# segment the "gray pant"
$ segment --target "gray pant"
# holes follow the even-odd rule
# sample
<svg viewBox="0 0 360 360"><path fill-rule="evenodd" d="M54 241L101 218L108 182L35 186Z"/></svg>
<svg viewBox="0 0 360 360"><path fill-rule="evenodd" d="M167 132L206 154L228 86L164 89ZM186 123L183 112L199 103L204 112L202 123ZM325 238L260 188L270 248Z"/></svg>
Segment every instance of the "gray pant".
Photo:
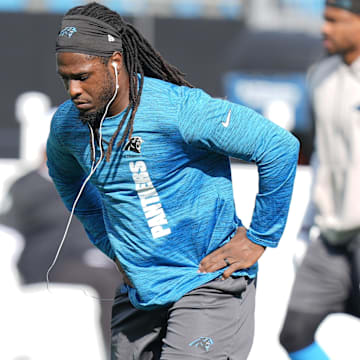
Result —
<svg viewBox="0 0 360 360"><path fill-rule="evenodd" d="M348 246L335 246L328 244L322 236L310 244L303 261L297 272L292 291L289 303L289 309L300 312L314 314L327 314L340 312L355 315L359 311L356 302L359 284L359 280L355 283L355 278L359 276L356 272L355 267L355 260L352 265L352 259L357 254L355 249L349 253Z"/></svg>
<svg viewBox="0 0 360 360"><path fill-rule="evenodd" d="M306 348L315 341L315 334L320 324L329 314L343 312L360 317L360 298L359 294L360 266L360 243L354 238L350 244L341 246L335 246L328 244L325 238L319 237L310 244L302 263L297 271L283 327L280 336L280 344L290 353Z"/></svg>
<svg viewBox="0 0 360 360"><path fill-rule="evenodd" d="M113 307L112 330L112 360L185 360L189 359L240 360L246 360L253 342L254 326L255 286L256 281L242 277L223 280L214 280L193 290L169 307L148 311L137 310L130 303L126 294L117 293Z"/></svg>

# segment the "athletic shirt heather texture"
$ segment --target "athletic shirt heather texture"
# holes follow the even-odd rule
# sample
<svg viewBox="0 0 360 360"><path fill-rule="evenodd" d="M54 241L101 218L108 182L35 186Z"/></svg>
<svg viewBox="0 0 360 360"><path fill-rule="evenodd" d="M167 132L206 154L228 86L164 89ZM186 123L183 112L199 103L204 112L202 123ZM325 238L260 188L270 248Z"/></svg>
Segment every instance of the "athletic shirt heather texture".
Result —
<svg viewBox="0 0 360 360"><path fill-rule="evenodd" d="M248 108L219 99L212 98L201 90L177 86L157 79L145 78L141 102L136 115L132 137L137 144L139 153L130 147L121 149L115 146L109 164L103 160L87 185L76 208L75 214L83 224L92 242L113 260L116 256L134 286L127 289L133 306L142 309L149 309L176 301L189 291L221 275L222 270L206 274L198 274L199 263L205 256L228 242L242 223L236 216L232 187L229 156L253 162L258 165L259 185L252 221L247 233L249 240L268 247L276 247L283 232L287 217L296 169L299 145L297 140L288 132ZM66 206L70 209L82 183L91 170L91 159L88 127L82 124L78 116L78 111L70 100L60 106L53 119L47 146L49 172ZM106 141L110 139L124 113L104 119L103 136ZM250 268L239 271L235 274L256 277L257 268L256 264ZM96 152L97 160L100 155L98 146Z"/></svg>

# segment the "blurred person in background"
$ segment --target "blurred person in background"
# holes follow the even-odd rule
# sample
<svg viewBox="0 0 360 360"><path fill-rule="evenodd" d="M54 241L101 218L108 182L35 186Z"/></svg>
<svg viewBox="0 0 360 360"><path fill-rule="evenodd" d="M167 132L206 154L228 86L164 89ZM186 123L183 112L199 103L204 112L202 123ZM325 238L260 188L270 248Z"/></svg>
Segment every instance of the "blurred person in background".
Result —
<svg viewBox="0 0 360 360"><path fill-rule="evenodd" d="M124 22L120 15L97 3L71 8L63 18L56 45L58 72L71 99L61 105L53 118L47 146L49 173L67 207L73 210L84 226L91 241L119 266L120 271L126 274L126 285L115 295L112 323L112 359L247 359L253 340L257 262L267 247L276 247L285 227L297 164L299 143L290 133L248 108L211 97L188 83L181 72L165 60L132 25ZM236 215L230 172L229 155L257 163L260 176L259 190L250 227L246 230Z"/></svg>
<svg viewBox="0 0 360 360"><path fill-rule="evenodd" d="M42 152L42 161L38 168L23 175L14 182L6 195L9 206L5 213L0 215L0 224L17 231L23 237L24 245L17 265L23 284L45 283L46 279L46 274L51 262L55 255L64 232L69 214L61 200L48 174L45 147L46 138L42 140L43 128L37 140L44 144L40 148ZM50 280L55 283L80 284L88 285L96 291L96 295L100 300L101 311L100 316L100 323L105 349L109 349L110 343L110 324L112 302L108 300L114 296L117 287L121 286L122 280L118 270L114 264L92 246L87 239L86 233L79 221L75 219L69 230L68 239L63 248L59 261L52 271Z"/></svg>
<svg viewBox="0 0 360 360"><path fill-rule="evenodd" d="M315 340L315 333L321 323L329 314L341 312L359 317L360 313L359 283L360 275L360 48L360 0L327 0L324 14L325 21L322 30L325 48L331 56L314 65L309 74L309 82L316 128L315 151L312 161L313 165L313 186L310 202L302 224L299 237L311 239L304 257L298 268L280 338L280 342L293 360L303 360L307 359L326 360L328 356Z"/></svg>

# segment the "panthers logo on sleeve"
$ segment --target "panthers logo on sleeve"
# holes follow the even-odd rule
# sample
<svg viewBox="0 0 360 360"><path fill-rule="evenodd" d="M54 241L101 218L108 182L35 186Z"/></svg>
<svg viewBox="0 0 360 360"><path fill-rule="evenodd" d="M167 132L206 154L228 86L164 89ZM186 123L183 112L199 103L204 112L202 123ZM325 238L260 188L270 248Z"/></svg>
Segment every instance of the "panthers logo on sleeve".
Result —
<svg viewBox="0 0 360 360"><path fill-rule="evenodd" d="M143 142L142 138L137 136L130 139L126 144L124 148L124 151L131 151L136 153L140 153L141 151L141 145L144 141Z"/></svg>

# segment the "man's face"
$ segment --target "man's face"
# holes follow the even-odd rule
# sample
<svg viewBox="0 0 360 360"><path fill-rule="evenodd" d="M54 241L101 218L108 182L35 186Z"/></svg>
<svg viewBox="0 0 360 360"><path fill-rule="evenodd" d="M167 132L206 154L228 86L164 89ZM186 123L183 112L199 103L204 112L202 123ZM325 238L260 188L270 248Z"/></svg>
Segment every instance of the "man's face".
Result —
<svg viewBox="0 0 360 360"><path fill-rule="evenodd" d="M92 58L84 54L76 53L65 53L57 53L57 60L58 72L64 83L65 88L80 113L80 118L84 123L89 122L91 125L98 126L105 108L115 91L115 80L109 70L109 65L104 64L101 59L96 57Z"/></svg>
<svg viewBox="0 0 360 360"><path fill-rule="evenodd" d="M324 46L330 54L336 54L345 55L348 53L356 51L360 46L360 16L346 10L330 6L326 6L324 14L324 23L322 28L322 32L324 40Z"/></svg>

